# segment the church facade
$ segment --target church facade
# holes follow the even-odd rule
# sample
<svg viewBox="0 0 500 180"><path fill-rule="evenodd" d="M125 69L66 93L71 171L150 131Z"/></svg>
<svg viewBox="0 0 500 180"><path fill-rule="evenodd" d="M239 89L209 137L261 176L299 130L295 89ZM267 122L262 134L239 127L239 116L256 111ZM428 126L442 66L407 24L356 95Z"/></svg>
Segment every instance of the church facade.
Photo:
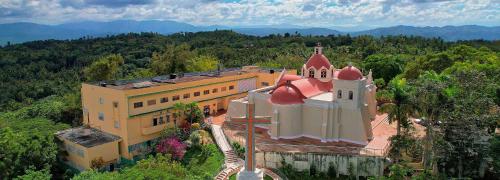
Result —
<svg viewBox="0 0 500 180"><path fill-rule="evenodd" d="M307 137L317 139L323 142L344 142L365 145L373 138L371 123L376 114L376 87L372 79L371 70L365 77L357 67L349 65L341 69L336 69L322 53L322 47L317 45L313 54L303 66L300 75L287 74L284 70L276 80L274 85L250 91L246 98L232 101L229 106L227 117L234 117L246 116L244 105L252 100L255 104L255 116L272 116L271 125L262 125L261 128L266 128L272 139L292 139L300 137Z"/></svg>

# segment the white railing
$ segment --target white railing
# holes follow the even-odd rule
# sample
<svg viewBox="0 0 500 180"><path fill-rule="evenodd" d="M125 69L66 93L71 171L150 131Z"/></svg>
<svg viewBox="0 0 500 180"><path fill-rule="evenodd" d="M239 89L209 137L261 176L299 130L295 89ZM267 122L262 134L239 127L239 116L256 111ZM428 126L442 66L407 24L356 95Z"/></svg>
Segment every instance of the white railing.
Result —
<svg viewBox="0 0 500 180"><path fill-rule="evenodd" d="M256 143L257 149L261 150L266 149L274 149L278 147L292 150L296 152L306 148L312 150L307 152L326 154L352 154L364 156L386 156L389 145L387 145L383 148L379 149L375 148L359 147L347 146L325 145L326 146L312 145L300 145L277 143L266 143L257 141ZM222 126L222 130L226 138L231 145L234 141L244 146L245 142L245 137L234 133L234 130L230 130L227 126L228 126L225 122ZM320 150L322 151L314 151L314 149Z"/></svg>

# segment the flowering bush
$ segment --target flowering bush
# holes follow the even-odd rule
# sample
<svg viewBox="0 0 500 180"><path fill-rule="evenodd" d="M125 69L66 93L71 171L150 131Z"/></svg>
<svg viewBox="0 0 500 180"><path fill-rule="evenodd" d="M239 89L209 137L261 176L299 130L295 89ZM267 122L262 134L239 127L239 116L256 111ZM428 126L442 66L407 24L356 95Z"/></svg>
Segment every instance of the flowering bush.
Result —
<svg viewBox="0 0 500 180"><path fill-rule="evenodd" d="M183 157L186 149L186 145L178 138L176 137L169 137L160 141L160 143L156 146L157 152L165 154L167 153L172 155L172 159L173 158L177 160L181 160Z"/></svg>

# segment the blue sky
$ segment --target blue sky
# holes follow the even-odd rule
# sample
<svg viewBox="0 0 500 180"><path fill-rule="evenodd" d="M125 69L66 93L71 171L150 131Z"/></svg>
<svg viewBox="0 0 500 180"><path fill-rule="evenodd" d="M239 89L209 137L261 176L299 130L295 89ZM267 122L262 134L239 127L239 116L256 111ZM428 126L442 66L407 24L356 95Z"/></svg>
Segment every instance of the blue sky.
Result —
<svg viewBox="0 0 500 180"><path fill-rule="evenodd" d="M213 25L244 26L290 24L302 26L323 27L342 29L363 29L399 25L427 26L464 25L477 24L475 25L500 26L500 0L359 0L271 0L173 0L0 0L0 23L23 22L32 22L44 24L57 24L69 22L88 21L107 21L124 19L143 20L173 20L198 25Z"/></svg>

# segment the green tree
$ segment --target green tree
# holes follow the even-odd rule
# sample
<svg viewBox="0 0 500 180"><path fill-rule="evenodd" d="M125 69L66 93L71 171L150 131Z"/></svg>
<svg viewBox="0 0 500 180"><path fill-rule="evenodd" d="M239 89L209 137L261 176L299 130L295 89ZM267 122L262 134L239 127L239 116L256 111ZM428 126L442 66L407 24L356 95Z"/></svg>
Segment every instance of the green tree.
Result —
<svg viewBox="0 0 500 180"><path fill-rule="evenodd" d="M120 69L120 66L124 64L124 60L122 56L118 54L112 54L107 56L100 58L89 66L84 69L84 73L87 80L90 81L98 81L107 80L118 79L118 73Z"/></svg>
<svg viewBox="0 0 500 180"><path fill-rule="evenodd" d="M186 67L189 59L191 59L194 55L194 53L190 51L190 47L187 43L183 43L177 46L171 45L166 46L163 52L154 52L151 61L151 67L152 71L158 75L162 75L170 73L181 72L186 72Z"/></svg>
<svg viewBox="0 0 500 180"><path fill-rule="evenodd" d="M426 132L423 157L424 166L427 170L431 165L434 173L437 173L437 167L436 158L434 158L434 146L435 141L434 136L434 126L439 125L439 122L442 115L442 110L447 108L449 106L447 96L446 98L445 89L449 88L450 78L447 76L443 76L436 73L432 71L423 73L413 84L415 88L414 94L413 94L416 110L421 117L425 120Z"/></svg>
<svg viewBox="0 0 500 180"><path fill-rule="evenodd" d="M180 102L176 102L172 107L174 120L174 126L177 127L177 123L185 116L186 112L186 104Z"/></svg>
<svg viewBox="0 0 500 180"><path fill-rule="evenodd" d="M492 159L491 161L492 171L497 177L500 176L500 135L497 135L489 141L491 141L490 151L489 149L489 155Z"/></svg>
<svg viewBox="0 0 500 180"><path fill-rule="evenodd" d="M362 65L365 70L370 70L370 69L374 71L373 76L374 79L383 78L384 82L388 82L397 75L401 73L403 70L404 64L405 62L401 56L390 55L384 54L374 54L369 56L363 61Z"/></svg>
<svg viewBox="0 0 500 180"><path fill-rule="evenodd" d="M131 167L126 168L120 171L110 172L103 172L101 173L93 170L84 172L71 179L75 180L85 180L89 179L110 180L133 179L138 179L142 180L151 179L188 179L188 171L178 162L171 159L169 155L164 155L158 154L154 157L151 156L146 159L140 161L135 165Z"/></svg>
<svg viewBox="0 0 500 180"><path fill-rule="evenodd" d="M39 171L35 171L30 169L28 169L25 174L16 178L13 179L18 180L50 180L52 177L49 170L48 169L44 169Z"/></svg>
<svg viewBox="0 0 500 180"><path fill-rule="evenodd" d="M392 95L392 98L390 102L382 104L380 110L382 112L388 113L388 117L389 123L396 122L397 124L397 135L401 135L401 126L407 129L410 125L408 118L411 113L412 113L413 109L411 105L410 94L410 87L406 84L406 79L394 79L390 82L388 90Z"/></svg>
<svg viewBox="0 0 500 180"><path fill-rule="evenodd" d="M185 115L188 119L190 123L190 124L195 123L197 123L203 120L204 116L201 110L196 102L190 102L192 103L185 104Z"/></svg>
<svg viewBox="0 0 500 180"><path fill-rule="evenodd" d="M484 93L489 83L485 75L476 71L472 71L465 73L458 73L453 75L453 86L446 88L445 93L450 102L450 106L443 110L440 129L436 134L440 136L440 140L436 144L436 154L440 165L446 170L446 174L461 177L483 178L482 173L486 169L485 164L488 150L490 145L489 139L493 130L489 130L491 126L500 116L498 112L498 107L494 102L493 98L489 93Z"/></svg>
<svg viewBox="0 0 500 180"><path fill-rule="evenodd" d="M30 169L35 170L50 169L56 159L57 147L53 141L53 135L42 134L35 131L27 133L26 132L16 133L8 127L0 129L0 176L8 179L16 177L23 174L20 174Z"/></svg>
<svg viewBox="0 0 500 180"><path fill-rule="evenodd" d="M211 71L216 70L218 65L219 61L216 57L203 55L201 55L192 58L188 60L186 68L186 71L191 72L198 72Z"/></svg>

